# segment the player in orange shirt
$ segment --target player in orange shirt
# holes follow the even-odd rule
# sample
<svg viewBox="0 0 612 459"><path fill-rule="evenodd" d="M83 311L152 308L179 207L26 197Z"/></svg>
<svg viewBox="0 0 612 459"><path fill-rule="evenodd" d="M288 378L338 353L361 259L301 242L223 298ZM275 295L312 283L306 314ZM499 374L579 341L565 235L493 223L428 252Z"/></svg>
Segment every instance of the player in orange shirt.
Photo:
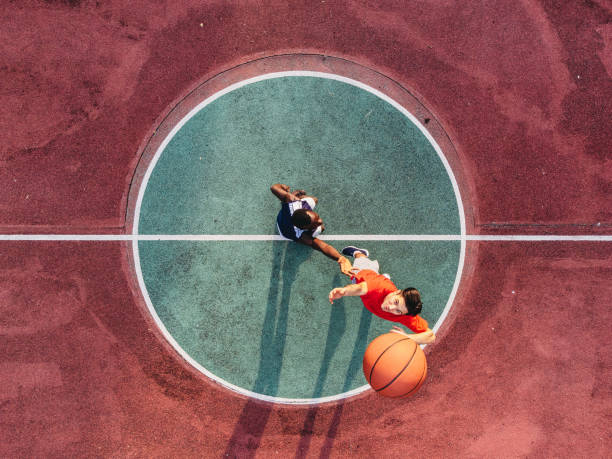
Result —
<svg viewBox="0 0 612 459"><path fill-rule="evenodd" d="M369 253L366 249L349 246L342 249L342 254L354 257L353 270L354 274L352 284L331 290L329 294L329 299L331 303L336 299L346 296L360 296L365 307L374 314L386 320L400 323L413 331L414 335L406 333L399 327L394 325L391 331L404 334L419 344L426 344L435 342L435 335L426 322L420 315L422 304L418 290L411 287L401 290L396 287L387 275L379 275L379 265L377 261L368 259Z"/></svg>

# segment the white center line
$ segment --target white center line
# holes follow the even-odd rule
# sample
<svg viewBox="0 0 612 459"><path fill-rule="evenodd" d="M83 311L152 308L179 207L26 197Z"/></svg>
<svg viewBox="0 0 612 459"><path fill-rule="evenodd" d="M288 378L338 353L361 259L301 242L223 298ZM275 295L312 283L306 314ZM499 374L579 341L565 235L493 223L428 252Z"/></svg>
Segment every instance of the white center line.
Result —
<svg viewBox="0 0 612 459"><path fill-rule="evenodd" d="M257 235L243 234L237 235L197 234L157 235L141 234L0 234L0 241L288 241L279 235ZM381 235L328 235L320 236L320 239L327 241L459 241L463 240L470 241L579 241L602 242L612 241L612 235L467 235L463 237L459 235L405 235L385 234Z"/></svg>

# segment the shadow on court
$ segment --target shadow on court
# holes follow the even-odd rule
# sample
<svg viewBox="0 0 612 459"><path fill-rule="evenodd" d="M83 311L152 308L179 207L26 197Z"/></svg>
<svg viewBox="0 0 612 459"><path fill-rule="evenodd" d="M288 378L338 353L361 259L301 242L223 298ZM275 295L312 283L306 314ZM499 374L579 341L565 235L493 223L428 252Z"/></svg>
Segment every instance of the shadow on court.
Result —
<svg viewBox="0 0 612 459"><path fill-rule="evenodd" d="M330 363L346 327L346 318L344 301L341 299L334 302L334 305L330 308L331 314L323 360L317 379L317 383L313 392L313 398L320 397L328 371ZM372 318L372 314L364 308L361 308L360 322L343 387L342 392L348 391L356 374L361 371L363 355L368 343L367 338ZM300 435L300 439L295 458L307 457L314 430L314 425L319 409L316 405L308 410ZM337 432L344 404L341 402L335 409L329 428L325 437L325 442L320 453L321 458L329 458ZM339 279L343 276L337 275L334 281L334 285L341 285L344 279Z"/></svg>
<svg viewBox="0 0 612 459"><path fill-rule="evenodd" d="M312 249L297 244L280 241L274 241L273 248L275 255L270 278L270 284L260 346L260 363L257 377L252 390L257 393L273 396L277 394L282 360L285 347L289 301L293 285L296 280L299 266L312 255ZM259 401L249 400L244 407L225 452L225 457L234 457L247 458L254 457L256 452L273 406Z"/></svg>
<svg viewBox="0 0 612 459"><path fill-rule="evenodd" d="M285 348L288 314L288 307L293 285L296 280L299 266L312 255L312 249L295 244L277 241L272 244L275 256L270 278L270 285L260 347L260 363L257 377L252 390L257 393L274 395L278 392L281 364ZM225 452L225 457L254 458L274 405L250 399L244 407ZM346 317L344 299L339 299L329 309L330 319L323 356L312 397L317 398L322 396L332 359L346 330ZM361 370L362 358L368 343L367 338L373 315L362 307L359 327L345 379L342 392L348 391L354 378ZM300 433L300 440L295 457L305 457L308 453L319 408L314 406L307 411ZM342 402L336 408L319 457L328 457L331 452L338 428L343 409ZM337 274L331 285L341 285L345 280L344 276Z"/></svg>

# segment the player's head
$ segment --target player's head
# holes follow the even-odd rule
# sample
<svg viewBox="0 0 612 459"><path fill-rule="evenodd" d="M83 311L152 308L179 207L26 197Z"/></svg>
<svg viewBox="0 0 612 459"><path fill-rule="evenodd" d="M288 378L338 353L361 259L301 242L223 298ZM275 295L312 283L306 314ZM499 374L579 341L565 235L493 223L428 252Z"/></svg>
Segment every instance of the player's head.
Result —
<svg viewBox="0 0 612 459"><path fill-rule="evenodd" d="M402 290L401 294L404 300L408 315L415 316L421 313L422 307L422 303L419 291L415 288L409 287Z"/></svg>
<svg viewBox="0 0 612 459"><path fill-rule="evenodd" d="M422 304L418 290L412 287L410 287L403 290L398 290L387 295L383 301L381 308L386 312L396 315L409 315L416 316L421 312Z"/></svg>
<svg viewBox="0 0 612 459"><path fill-rule="evenodd" d="M292 217L292 221L293 225L300 229L305 230L313 230L322 225L323 222L320 216L315 212L311 210L302 209L298 209L293 213Z"/></svg>

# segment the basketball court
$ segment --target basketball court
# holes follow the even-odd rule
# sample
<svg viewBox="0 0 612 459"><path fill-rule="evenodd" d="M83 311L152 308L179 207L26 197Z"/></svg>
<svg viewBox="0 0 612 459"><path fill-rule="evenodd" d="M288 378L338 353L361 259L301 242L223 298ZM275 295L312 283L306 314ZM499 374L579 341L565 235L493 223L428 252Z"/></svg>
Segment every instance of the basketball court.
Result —
<svg viewBox="0 0 612 459"><path fill-rule="evenodd" d="M612 230L609 105L600 102L612 93L610 75L610 8L597 4L563 7L527 2L513 9L422 4L366 6L355 3L281 6L165 5L85 2L3 6L7 85L2 116L9 127L0 158L5 192L1 198L0 255L2 360L0 366L3 456L258 457L455 457L605 455L611 445L608 431L610 356L603 343L609 333L612 262ZM333 261L307 247L286 241L275 232L280 202L269 190L273 183L285 183L320 198L316 208L327 225L321 238L338 249L350 244L367 248L398 287L417 286L423 297L423 314L438 340L424 348L429 370L423 387L410 398L391 401L372 392L363 375L362 360L366 345L393 325L370 314L356 297L328 303L328 291L349 282ZM576 26L583 30L581 49L570 47Z"/></svg>

